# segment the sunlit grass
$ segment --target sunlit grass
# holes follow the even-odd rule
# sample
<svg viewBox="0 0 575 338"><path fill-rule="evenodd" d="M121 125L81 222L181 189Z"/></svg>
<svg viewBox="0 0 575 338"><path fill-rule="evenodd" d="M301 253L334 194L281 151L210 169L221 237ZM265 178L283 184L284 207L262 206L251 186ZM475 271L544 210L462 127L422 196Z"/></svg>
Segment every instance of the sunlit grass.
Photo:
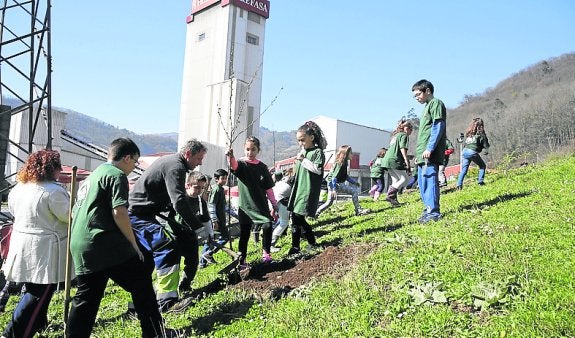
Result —
<svg viewBox="0 0 575 338"><path fill-rule="evenodd" d="M447 190L441 197L443 219L438 222L424 225L417 224L422 208L418 193L404 193L398 198L405 203L401 208L392 208L384 201L374 202L363 198L361 206L372 209L375 213L355 218L350 202L337 203L316 222L315 230L320 234L319 243L336 243L342 246L361 244L372 248L343 277L314 280L278 301L257 298L241 292L224 290L201 299L185 313L165 315L168 326L185 331L187 336L244 337L575 337L575 246L575 176L571 174L575 165L575 156L555 159L542 165L526 167L486 176L487 186L476 186L472 172L462 191ZM138 321L122 317L130 295L110 286L99 313L99 322L94 332L96 337L139 337ZM194 287L199 288L215 279L220 265L199 271ZM57 294L50 309L51 322L61 322L62 296ZM261 249L250 243L250 261L261 259ZM276 257L284 256L290 241L288 236L281 239L282 250ZM14 297L7 313L0 318L0 323L5 324L16 301ZM223 252L215 257L224 265L230 260ZM62 331L46 332L47 337L61 337Z"/></svg>

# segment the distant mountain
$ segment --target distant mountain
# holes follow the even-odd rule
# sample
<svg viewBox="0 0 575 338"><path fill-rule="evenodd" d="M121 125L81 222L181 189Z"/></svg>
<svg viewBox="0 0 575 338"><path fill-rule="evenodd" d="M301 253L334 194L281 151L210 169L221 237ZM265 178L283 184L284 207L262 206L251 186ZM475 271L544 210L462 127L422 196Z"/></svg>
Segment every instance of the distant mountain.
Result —
<svg viewBox="0 0 575 338"><path fill-rule="evenodd" d="M121 129L102 121L75 111L61 108L53 108L57 110L67 113L65 124L65 129L76 137L102 147L107 148L111 140L121 137L129 137L137 144L143 156L161 152L173 152L177 151L177 133L155 134L137 134L126 129Z"/></svg>
<svg viewBox="0 0 575 338"><path fill-rule="evenodd" d="M119 137L128 137L134 140L139 147L143 155L164 152L177 152L178 138L177 132L170 133L154 134L137 134L126 129L121 129L97 119L72 110L61 108L53 108L67 113L65 125L66 130L79 139L86 141L105 148L108 146L110 141ZM271 166L274 162L274 158L278 160L293 156L297 153L297 143L295 139L295 131L291 132L275 132L261 126L259 136L262 147L260 158L263 162Z"/></svg>
<svg viewBox="0 0 575 338"><path fill-rule="evenodd" d="M531 162L572 145L575 137L575 53L569 53L558 57L542 61L516 73L500 82L496 87L487 89L482 93L466 95L458 107L448 110L447 127L448 136L456 146L456 140L459 133L464 133L473 116L483 118L491 145L490 154L485 160L493 163L523 161ZM153 134L137 134L126 129L121 129L99 120L71 110L60 108L53 108L67 113L65 128L74 136L106 148L110 141L118 137L130 137L137 143L144 155L162 152L177 152L177 133ZM295 137L295 131L272 131L264 127L260 127L259 137L262 145L260 159L270 166L276 161L293 156L297 153L298 147ZM3 98L4 103L10 104L9 98ZM417 138L415 133L411 138L414 142ZM453 158L452 163L458 163L457 159ZM417 120L416 115L412 117Z"/></svg>

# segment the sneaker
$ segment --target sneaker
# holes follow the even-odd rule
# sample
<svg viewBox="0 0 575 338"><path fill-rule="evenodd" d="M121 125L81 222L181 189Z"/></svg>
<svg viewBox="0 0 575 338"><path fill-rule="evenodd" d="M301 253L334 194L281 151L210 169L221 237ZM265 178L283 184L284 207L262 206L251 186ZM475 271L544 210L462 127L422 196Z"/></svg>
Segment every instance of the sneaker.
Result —
<svg viewBox="0 0 575 338"><path fill-rule="evenodd" d="M425 224L431 221L437 222L441 217L441 215L436 215L426 214L419 218L418 222L421 224Z"/></svg>
<svg viewBox="0 0 575 338"><path fill-rule="evenodd" d="M264 252L262 256L262 261L265 263L271 263L273 260L270 254L266 252Z"/></svg>
<svg viewBox="0 0 575 338"><path fill-rule="evenodd" d="M213 257L213 256L210 250L206 252L201 255L202 259L206 261L207 263L212 264L216 264L217 262Z"/></svg>
<svg viewBox="0 0 575 338"><path fill-rule="evenodd" d="M482 181L483 182L478 182L478 185L483 186L486 184Z"/></svg>
<svg viewBox="0 0 575 338"><path fill-rule="evenodd" d="M207 267L207 264L206 264L202 262L203 263L201 263L198 265L199 269L203 269Z"/></svg>
<svg viewBox="0 0 575 338"><path fill-rule="evenodd" d="M439 187L443 187L447 186L447 183L439 183Z"/></svg>
<svg viewBox="0 0 575 338"><path fill-rule="evenodd" d="M273 253L279 252L281 249L280 247L272 246L270 248L270 252Z"/></svg>
<svg viewBox="0 0 575 338"><path fill-rule="evenodd" d="M456 186L456 190L462 191L460 190L462 190L462 186Z"/></svg>
<svg viewBox="0 0 575 338"><path fill-rule="evenodd" d="M301 250L299 249L301 248L295 247L291 247L288 252L288 256L290 255L294 255L299 254Z"/></svg>
<svg viewBox="0 0 575 338"><path fill-rule="evenodd" d="M365 215L370 213L372 211L368 209L359 208L355 213L356 216Z"/></svg>

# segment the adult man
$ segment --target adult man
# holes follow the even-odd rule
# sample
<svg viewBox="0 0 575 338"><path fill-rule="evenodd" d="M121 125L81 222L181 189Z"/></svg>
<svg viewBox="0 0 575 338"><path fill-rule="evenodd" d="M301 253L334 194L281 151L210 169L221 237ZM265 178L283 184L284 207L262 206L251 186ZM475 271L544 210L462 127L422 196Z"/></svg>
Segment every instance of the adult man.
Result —
<svg viewBox="0 0 575 338"><path fill-rule="evenodd" d="M163 156L155 161L136 182L129 196L129 210L133 228L140 243L145 249L153 253L154 261L157 273L156 294L160 311L166 311L176 304L178 297L179 267L181 256L189 257L196 260L188 265L188 269L197 269L197 258L198 244L194 229L199 229L202 225L193 212L189 200L186 196L185 182L187 172L202 164L202 160L207 152L207 148L194 138L185 143L178 153ZM156 218L157 213L167 211L170 207L183 218L182 224L172 223L166 228L160 224Z"/></svg>

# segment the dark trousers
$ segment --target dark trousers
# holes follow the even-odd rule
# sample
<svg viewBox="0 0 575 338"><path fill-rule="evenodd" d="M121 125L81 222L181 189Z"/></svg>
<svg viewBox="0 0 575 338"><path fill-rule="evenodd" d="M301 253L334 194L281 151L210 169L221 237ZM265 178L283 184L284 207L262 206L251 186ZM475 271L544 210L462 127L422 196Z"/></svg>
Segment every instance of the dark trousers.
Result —
<svg viewBox="0 0 575 338"><path fill-rule="evenodd" d="M247 256L247 252L248 244L253 222L249 216L239 208L238 215L238 219L240 223L240 229L239 250L244 260ZM263 234L262 239L262 244L263 250L270 254L271 243L273 230L271 222L267 222L269 223L257 224L262 226L262 230Z"/></svg>
<svg viewBox="0 0 575 338"><path fill-rule="evenodd" d="M123 263L94 273L77 276L77 293L73 299L67 325L67 337L89 338L93 327L99 306L109 278L131 294L134 307L138 317L142 331L142 337L161 337L164 329L162 318L157 305L151 277L153 266L140 261L136 256ZM145 259L151 263L151 256Z"/></svg>
<svg viewBox="0 0 575 338"><path fill-rule="evenodd" d="M26 289L13 313L12 318L8 325L4 331L3 336L10 338L24 338L33 337L35 333L46 327L48 323L47 318L48 308L57 284L45 284L24 283Z"/></svg>
<svg viewBox="0 0 575 338"><path fill-rule="evenodd" d="M308 222L306 220L304 215L300 215L292 212L292 223L291 227L292 233L292 247L299 249L302 231L306 239L310 245L316 245L316 239L312 229Z"/></svg>
<svg viewBox="0 0 575 338"><path fill-rule="evenodd" d="M199 259L199 245L197 237L194 231L194 233L174 229L174 233L176 237L176 246L180 253L184 258L184 266L183 268L184 278L192 282L195 277L198 269Z"/></svg>

